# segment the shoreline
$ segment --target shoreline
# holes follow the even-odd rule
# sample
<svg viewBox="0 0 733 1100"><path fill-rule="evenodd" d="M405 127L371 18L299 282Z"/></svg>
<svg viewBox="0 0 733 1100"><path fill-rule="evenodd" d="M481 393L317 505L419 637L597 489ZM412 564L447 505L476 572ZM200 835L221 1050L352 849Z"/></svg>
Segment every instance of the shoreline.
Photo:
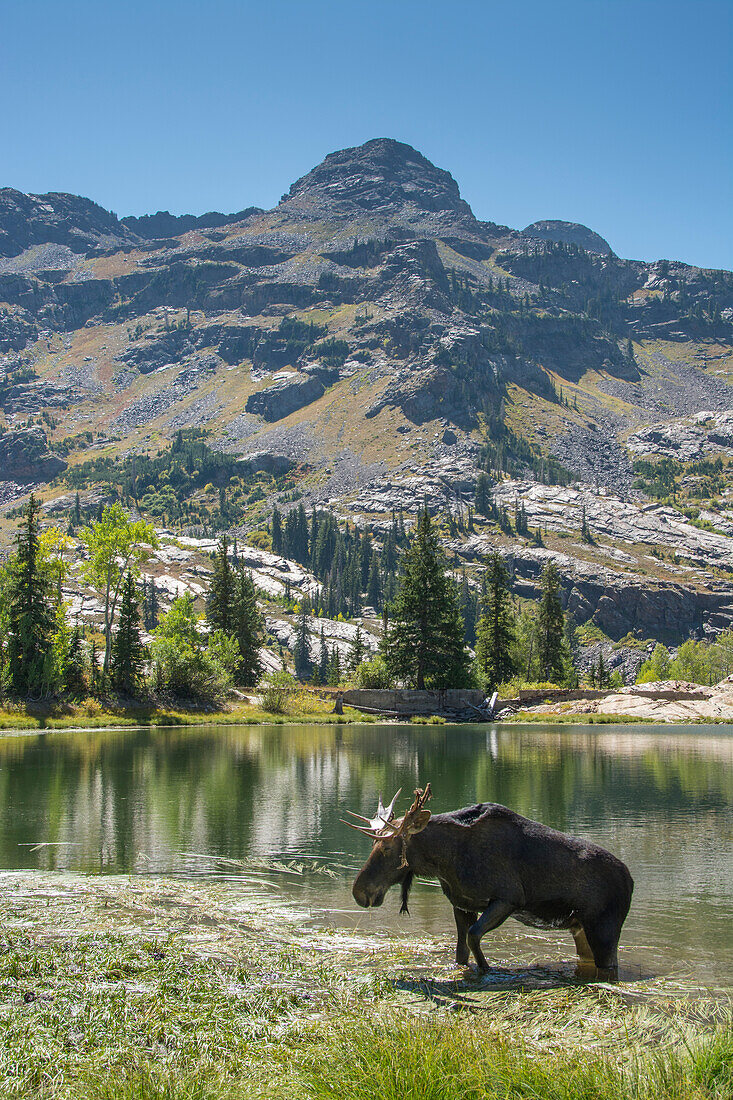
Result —
<svg viewBox="0 0 733 1100"><path fill-rule="evenodd" d="M573 711L545 706L522 709L507 717L476 722L459 722L437 715L394 718L365 713L345 704L341 715L333 713L329 705L295 709L290 713L274 714L254 705L241 705L209 712L181 707L114 707L93 706L91 714L87 704L65 704L59 707L31 704L27 707L9 710L0 707L0 737L11 734L123 732L148 729L182 729L203 726L298 726L357 725L449 727L471 725L478 729L490 726L542 725L572 727L603 726L658 726L661 730L672 725L693 728L701 726L733 726L733 718L718 716L664 716L657 713L652 716L596 711Z"/></svg>
<svg viewBox="0 0 733 1100"><path fill-rule="evenodd" d="M413 1089L388 1095L421 1095L422 1074L443 1071L426 1065L423 1043L442 1058L456 1058L443 1068L448 1075L487 1073L486 1092L464 1091L487 1098L499 1071L512 1083L505 1095L592 1095L596 1098L695 1100L729 1096L733 1081L727 1055L733 1048L729 997L702 996L662 977L610 982L571 980L565 964L533 964L530 953L511 958L505 946L484 979L451 964L452 936L397 935L336 928L251 875L236 882L185 880L162 876L103 876L35 871L0 872L4 948L0 955L0 1079L8 1096L60 1100L117 1096L230 1098L356 1095L372 1088L378 1060L397 1066ZM639 1067L652 1076L661 1063L681 1085L680 1092L636 1091ZM707 1089L696 1058L707 1066L714 1052L720 1063ZM361 1067L353 1088L335 1083L354 1063ZM520 1091L516 1083L541 1070L531 1089ZM310 1092L316 1077L334 1091Z"/></svg>

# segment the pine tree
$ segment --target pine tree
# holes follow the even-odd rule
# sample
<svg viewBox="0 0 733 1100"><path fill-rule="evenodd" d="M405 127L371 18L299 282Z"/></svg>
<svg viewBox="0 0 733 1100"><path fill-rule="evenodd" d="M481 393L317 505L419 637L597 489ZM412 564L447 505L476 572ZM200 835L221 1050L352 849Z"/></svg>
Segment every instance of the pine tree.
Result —
<svg viewBox="0 0 733 1100"><path fill-rule="evenodd" d="M56 628L52 581L42 566L39 544L39 504L31 493L17 542L17 552L8 564L9 583L8 600L8 675L10 691L17 696L31 696L45 694L52 684L53 640Z"/></svg>
<svg viewBox="0 0 733 1100"><path fill-rule="evenodd" d="M468 677L468 656L463 641L464 627L459 608L457 587L447 576L437 534L426 508L419 516L415 535L404 557L404 573L401 585L391 610L391 624L383 643L387 665L394 678L415 684L419 690L428 684L436 688L464 686Z"/></svg>
<svg viewBox="0 0 733 1100"><path fill-rule="evenodd" d="M148 632L154 630L159 625L159 601L154 577L150 577L144 589L143 619L145 628Z"/></svg>
<svg viewBox="0 0 733 1100"><path fill-rule="evenodd" d="M263 626L262 617L257 606L256 595L251 573L239 570L234 583L232 615L232 633L238 644L240 655L237 670L237 679L244 686L252 687L256 685L262 673L259 651L262 641Z"/></svg>
<svg viewBox="0 0 733 1100"><path fill-rule="evenodd" d="M554 563L550 561L543 570L541 582L541 598L538 610L537 624L538 657L541 674L545 680L559 682L564 679L565 671L564 618L560 595L560 583L558 571Z"/></svg>
<svg viewBox="0 0 733 1100"><path fill-rule="evenodd" d="M222 535L217 548L214 563L214 568L207 597L207 619L211 630L221 630L228 634L232 633L232 619L234 588L234 577L228 554L228 541L226 535Z"/></svg>
<svg viewBox="0 0 733 1100"><path fill-rule="evenodd" d="M352 645L349 661L349 668L352 672L363 661L366 653L366 647L363 638L360 625L357 625L357 628Z"/></svg>
<svg viewBox="0 0 733 1100"><path fill-rule="evenodd" d="M492 690L511 678L515 671L515 663L513 658L514 636L514 626L509 587L509 575L503 560L495 553L489 560L485 583L483 613L477 628L477 663L486 680L487 687Z"/></svg>
<svg viewBox="0 0 733 1100"><path fill-rule="evenodd" d="M341 681L341 670L340 653L335 643L332 648L328 667L327 680L329 686L337 687Z"/></svg>
<svg viewBox="0 0 733 1100"><path fill-rule="evenodd" d="M72 630L68 648L64 684L64 689L70 696L78 696L84 694L86 690L85 667L85 656L82 644L82 631L78 625Z"/></svg>
<svg viewBox="0 0 733 1100"><path fill-rule="evenodd" d="M376 555L372 555L367 586L367 604L372 607L378 612L381 608L382 590L382 586L378 561Z"/></svg>
<svg viewBox="0 0 733 1100"><path fill-rule="evenodd" d="M110 670L113 686L119 691L128 695L135 694L143 673L144 649L140 636L140 616L136 586L132 573L128 572L123 583L118 626L113 640Z"/></svg>
<svg viewBox="0 0 733 1100"><path fill-rule="evenodd" d="M285 527L286 554L300 564L307 567L310 563L309 558L309 533L308 522L304 507L301 502L297 510L291 510L288 514Z"/></svg>
<svg viewBox="0 0 733 1100"><path fill-rule="evenodd" d="M92 691L96 690L98 684L99 672L99 653L96 640L93 636L91 640L89 655L90 657L90 687Z"/></svg>
<svg viewBox="0 0 733 1100"><path fill-rule="evenodd" d="M308 621L310 613L310 607L308 599L304 597L301 604L301 608L296 628L296 639L293 649L293 657L296 678L302 681L307 681L310 677L312 670L312 662L310 652L310 637L308 627Z"/></svg>
<svg viewBox="0 0 733 1100"><path fill-rule="evenodd" d="M476 633L478 605L477 600L469 584L464 567L460 589L460 609L464 622L464 638L465 644L472 647L476 641Z"/></svg>

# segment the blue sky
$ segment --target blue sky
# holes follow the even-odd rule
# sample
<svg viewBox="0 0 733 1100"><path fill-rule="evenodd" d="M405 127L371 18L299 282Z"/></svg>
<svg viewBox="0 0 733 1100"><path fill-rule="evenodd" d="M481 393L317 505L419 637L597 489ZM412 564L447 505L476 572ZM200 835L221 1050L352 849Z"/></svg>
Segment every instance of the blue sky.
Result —
<svg viewBox="0 0 733 1100"><path fill-rule="evenodd" d="M733 0L564 0L416 2L412 0L257 0L148 0L0 0L0 100L3 104L0 185L33 192L70 191L89 196L121 216L168 209L176 213L274 205L289 185L331 151L384 135L407 141L453 175L477 216L519 228L540 218L582 221L606 237L619 254L642 259L677 258L704 266L733 267L731 114L733 105Z"/></svg>

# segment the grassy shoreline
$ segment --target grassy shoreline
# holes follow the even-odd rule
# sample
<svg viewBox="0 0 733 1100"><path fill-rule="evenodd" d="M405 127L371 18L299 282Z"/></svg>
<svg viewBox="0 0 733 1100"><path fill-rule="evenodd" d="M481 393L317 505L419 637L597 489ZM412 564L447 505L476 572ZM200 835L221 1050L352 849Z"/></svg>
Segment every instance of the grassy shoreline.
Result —
<svg viewBox="0 0 733 1100"><path fill-rule="evenodd" d="M345 706L342 716L333 713L333 702L309 701L306 707L296 707L281 714L272 713L252 704L234 704L224 709L210 709L136 704L127 706L112 704L101 704L94 700L73 704L29 703L0 707L0 731L27 730L84 730L211 725L255 725L365 723L375 722L375 718Z"/></svg>
<svg viewBox="0 0 733 1100"><path fill-rule="evenodd" d="M190 708L182 706L132 705L100 704L95 700L78 703L31 703L0 706L0 732L30 732L64 730L70 732L156 728L170 728L206 725L245 725L407 724L428 726L461 724L436 716L416 716L410 720L382 717L345 706L341 715L333 713L332 701L320 700L310 696L306 704L295 706L280 714L269 712L256 705L236 703L223 709ZM521 711L502 721L503 725L538 724L573 726L604 725L658 725L661 729L670 724L636 716L596 713L570 715L561 713L541 714ZM718 718L701 719L675 719L673 725L731 725L726 720Z"/></svg>
<svg viewBox="0 0 733 1100"><path fill-rule="evenodd" d="M576 983L520 963L486 981L450 966L446 942L418 936L405 939L314 925L311 913L290 903L254 870L236 883L192 883L163 878L97 877L36 872L3 872L0 896L0 1092L18 1100L239 1100L312 1098L316 1100L415 1100L531 1100L727 1100L733 1096L733 1033L730 1007L721 1001L689 999L660 982Z"/></svg>

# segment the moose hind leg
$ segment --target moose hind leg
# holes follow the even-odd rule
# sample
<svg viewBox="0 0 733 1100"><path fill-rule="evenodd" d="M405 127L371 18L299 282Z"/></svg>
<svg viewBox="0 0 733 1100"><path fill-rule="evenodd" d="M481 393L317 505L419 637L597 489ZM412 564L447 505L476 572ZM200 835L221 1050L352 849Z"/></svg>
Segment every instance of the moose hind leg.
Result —
<svg viewBox="0 0 733 1100"><path fill-rule="evenodd" d="M577 954L581 963L595 965L594 955L588 942L583 926L579 923L572 923L571 930L575 943Z"/></svg>
<svg viewBox="0 0 733 1100"><path fill-rule="evenodd" d="M478 914L474 912L467 911L454 907L454 914L457 931L456 963L460 965L467 965L469 960L469 952L467 940L467 933L469 928L476 922Z"/></svg>
<svg viewBox="0 0 733 1100"><path fill-rule="evenodd" d="M514 912L516 907L504 901L497 899L492 901L476 922L469 929L467 937L468 946L473 954L479 970L485 972L490 968L481 950L480 943L482 937L485 933L498 927Z"/></svg>

